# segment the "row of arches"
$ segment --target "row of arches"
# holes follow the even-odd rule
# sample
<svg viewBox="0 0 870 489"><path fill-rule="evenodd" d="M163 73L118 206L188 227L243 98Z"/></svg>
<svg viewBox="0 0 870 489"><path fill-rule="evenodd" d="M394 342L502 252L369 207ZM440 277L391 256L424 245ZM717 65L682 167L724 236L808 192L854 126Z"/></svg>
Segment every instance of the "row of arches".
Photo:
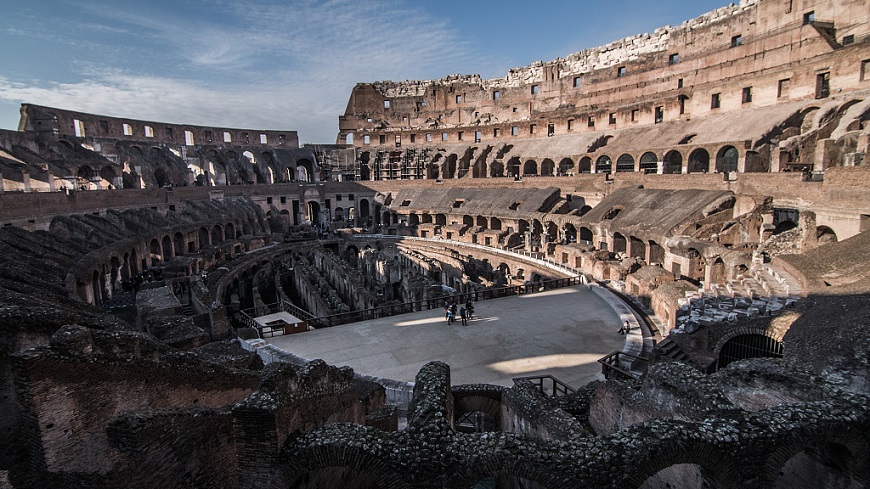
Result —
<svg viewBox="0 0 870 489"><path fill-rule="evenodd" d="M81 299L91 304L100 305L112 297L116 292L126 288L124 284L153 269L158 268L171 261L174 257L197 254L206 248L219 246L247 235L263 231L256 222L248 220L240 220L201 226L191 230L178 230L143 239L125 248L123 252L114 253L104 262L91 267L89 276L85 279L80 278L77 283L77 293ZM196 263L190 273L198 273Z"/></svg>
<svg viewBox="0 0 870 489"><path fill-rule="evenodd" d="M448 155L445 159L438 155L428 164L426 174L428 179L446 179L461 178L468 174L473 178L540 176L563 176L581 173L603 173L626 172L657 173L671 174L676 173L701 173L716 172L720 173L741 171L741 153L734 145L723 145L712 155L706 148L696 148L686 154L680 150L670 150L662 155L649 151L636 155L625 153L616 155L603 154L594 159L589 155L574 159L566 157L556 160L548 158L542 160L513 157L506 162L495 160L488 164L482 159L478 159L472 166L468 157L458 161L456 154ZM744 160L742 172L768 172L771 166L758 152L746 151L743 156ZM458 164L465 160L465 165Z"/></svg>

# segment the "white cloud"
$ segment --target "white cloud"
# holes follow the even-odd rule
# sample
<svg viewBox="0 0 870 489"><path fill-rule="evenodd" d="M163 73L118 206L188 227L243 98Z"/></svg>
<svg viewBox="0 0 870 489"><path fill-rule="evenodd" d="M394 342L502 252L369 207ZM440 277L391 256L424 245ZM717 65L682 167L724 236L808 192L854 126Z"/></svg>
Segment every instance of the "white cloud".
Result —
<svg viewBox="0 0 870 489"><path fill-rule="evenodd" d="M302 142L334 142L338 116L342 114L353 86L358 82L419 77L439 77L451 73L450 66L470 59L469 51L447 24L397 0L363 0L297 1L290 4L257 0L221 3L213 9L225 9L219 22L172 17L167 11L156 16L90 7L89 15L97 14L120 31L136 32L130 50L146 50L148 58L169 58L163 66L153 66L133 60L126 66L104 66L82 61L75 66L83 80L40 83L0 78L0 101L26 102L100 114L168 122L267 129L298 130ZM164 69L179 59L186 61L177 69Z"/></svg>

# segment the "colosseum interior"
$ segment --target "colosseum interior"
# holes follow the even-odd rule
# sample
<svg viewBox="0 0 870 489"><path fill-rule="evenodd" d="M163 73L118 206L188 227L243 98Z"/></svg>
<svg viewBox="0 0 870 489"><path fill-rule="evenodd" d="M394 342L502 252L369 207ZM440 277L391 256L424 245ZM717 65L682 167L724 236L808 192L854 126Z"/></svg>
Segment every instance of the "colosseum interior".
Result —
<svg viewBox="0 0 870 489"><path fill-rule="evenodd" d="M458 74L435 80L359 83L351 91L335 144L300 146L296 132L182 125L118 118L23 103L18 131L0 131L0 482L3 488L588 488L870 488L870 52L870 11L866 0L743 0L675 26L511 70L501 79ZM409 313L442 314L445 298L479 303L568 287L590 290L607 298L634 327L621 348L599 359L597 381L573 386L544 375L504 385L452 382L449 364L435 360L420 367L412 383L300 357L269 344L272 338Z"/></svg>

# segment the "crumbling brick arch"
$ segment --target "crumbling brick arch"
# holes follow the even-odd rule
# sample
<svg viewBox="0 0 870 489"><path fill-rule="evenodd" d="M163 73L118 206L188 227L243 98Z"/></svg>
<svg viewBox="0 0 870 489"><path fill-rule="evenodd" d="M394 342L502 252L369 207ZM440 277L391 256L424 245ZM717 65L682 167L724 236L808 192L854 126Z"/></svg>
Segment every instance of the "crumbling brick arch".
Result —
<svg viewBox="0 0 870 489"><path fill-rule="evenodd" d="M720 488L735 487L746 478L743 471L748 469L730 462L734 457L729 455L726 448L721 448L706 440L688 440L682 435L674 433L662 439L649 440L645 445L644 456L631 455L628 478L619 486L642 488L652 478L673 467L684 466L695 466L698 472L711 487ZM672 426L660 427L663 437ZM653 434L659 430L653 429Z"/></svg>
<svg viewBox="0 0 870 489"><path fill-rule="evenodd" d="M653 152L646 152L640 157L639 164L639 171L645 174L651 174L658 173L658 156Z"/></svg>
<svg viewBox="0 0 870 489"><path fill-rule="evenodd" d="M275 468L274 477L268 481L258 481L257 487L284 488L294 488L299 487L328 489L334 486L336 476L341 480L342 475L354 481L354 487L360 489L400 489L408 487L404 479L408 477L395 471L377 455L370 453L363 448L350 446L346 443L340 441L329 443L314 442L307 447L292 447L293 457L288 460L284 466Z"/></svg>
<svg viewBox="0 0 870 489"><path fill-rule="evenodd" d="M490 166L489 176L494 178L503 177L505 176L505 168L504 164L500 161L493 161Z"/></svg>
<svg viewBox="0 0 870 489"><path fill-rule="evenodd" d="M502 397L503 387L495 386L484 386L453 386L451 390L453 397L453 423L457 431L469 432L500 431L502 422Z"/></svg>
<svg viewBox="0 0 870 489"><path fill-rule="evenodd" d="M477 226L484 229L488 229L489 227L489 222L487 217L486 216L478 215L476 218L476 226Z"/></svg>
<svg viewBox="0 0 870 489"><path fill-rule="evenodd" d="M616 163L616 172L635 172L635 160L633 156L627 153L626 153L619 156Z"/></svg>
<svg viewBox="0 0 870 489"><path fill-rule="evenodd" d="M516 177L521 175L521 161L519 157L512 157L509 161L508 159L507 167L508 177Z"/></svg>
<svg viewBox="0 0 870 489"><path fill-rule="evenodd" d="M584 156L579 160L578 165L578 173L591 173L592 169L592 159L588 156Z"/></svg>
<svg viewBox="0 0 870 489"><path fill-rule="evenodd" d="M825 487L832 487L837 483L841 483L836 487L845 487L851 482L865 488L870 482L870 440L862 430L855 427L829 424L815 424L785 435L766 451L761 477L765 487L784 489L795 486L796 478L800 478L799 483L806 486ZM813 475L825 477L823 480L814 480Z"/></svg>

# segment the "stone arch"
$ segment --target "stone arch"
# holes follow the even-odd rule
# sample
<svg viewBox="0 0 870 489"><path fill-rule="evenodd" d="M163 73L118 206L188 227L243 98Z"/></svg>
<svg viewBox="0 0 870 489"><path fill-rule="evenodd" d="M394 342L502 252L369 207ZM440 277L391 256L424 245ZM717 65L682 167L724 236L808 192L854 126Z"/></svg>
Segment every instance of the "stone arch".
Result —
<svg viewBox="0 0 870 489"><path fill-rule="evenodd" d="M588 205L583 205L579 210L578 215L581 216L585 215L586 214L593 209L592 208L592 207Z"/></svg>
<svg viewBox="0 0 870 489"><path fill-rule="evenodd" d="M829 227L825 226L818 226L816 229L816 235L817 243L820 245L831 243L835 243L839 240L834 230Z"/></svg>
<svg viewBox="0 0 870 489"><path fill-rule="evenodd" d="M730 458L710 444L703 441L691 441L679 436L672 438L651 441L648 445L648 456L633 461L632 466L635 470L622 485L626 487L635 487L649 489L660 487L669 487L666 483L671 482L671 487L682 489L708 487L701 484L705 481L711 488L727 487L726 481L741 480L739 467L730 462ZM697 486L682 486L678 474L688 468L690 473L698 474L703 478ZM655 485L662 478L666 479L664 485ZM672 479L669 475L677 475L677 480Z"/></svg>
<svg viewBox="0 0 870 489"><path fill-rule="evenodd" d="M573 223L566 223L563 225L564 237L567 242L576 242L577 238L577 230Z"/></svg>
<svg viewBox="0 0 870 489"><path fill-rule="evenodd" d="M739 152L734 146L728 145L721 148L717 153L715 165L716 171L721 173L730 172L736 172L738 168Z"/></svg>
<svg viewBox="0 0 870 489"><path fill-rule="evenodd" d="M413 226L418 226L421 222L420 216L413 212L408 215L408 225ZM431 224L431 216L428 214L424 214L423 219L423 223L430 222Z"/></svg>
<svg viewBox="0 0 870 489"><path fill-rule="evenodd" d="M579 230L579 240L587 242L592 242L594 238L594 234L590 228L583 226Z"/></svg>
<svg viewBox="0 0 870 489"><path fill-rule="evenodd" d="M236 239L235 227L234 227L233 223L227 223L224 228L224 239L227 240L232 240Z"/></svg>
<svg viewBox="0 0 870 489"><path fill-rule="evenodd" d="M100 177L102 181L104 181L107 187L118 187L118 175L116 170L111 166L107 165L102 168L100 172Z"/></svg>
<svg viewBox="0 0 870 489"><path fill-rule="evenodd" d="M341 207L336 207L334 210L334 220L337 221L344 221L345 219L344 213L344 209Z"/></svg>
<svg viewBox="0 0 870 489"><path fill-rule="evenodd" d="M496 217L491 217L490 220L490 224L489 229L496 230L501 230L502 228L502 223L500 219Z"/></svg>
<svg viewBox="0 0 870 489"><path fill-rule="evenodd" d="M868 453L869 439L851 429L820 432L812 430L799 438L789 437L781 442L778 446L768 450L762 477L768 480L765 486L775 489L788 489L794 487L847 488L867 487L870 470L870 457Z"/></svg>
<svg viewBox="0 0 870 489"><path fill-rule="evenodd" d="M536 161L530 159L525 162L523 166L522 174L523 176L530 175L538 175L538 165Z"/></svg>
<svg viewBox="0 0 870 489"><path fill-rule="evenodd" d="M505 177L505 168L503 163L499 161L495 161L490 165L490 169L489 176L492 177Z"/></svg>
<svg viewBox="0 0 870 489"><path fill-rule="evenodd" d="M750 358L783 358L783 346L782 342L771 337L766 334L750 333L751 334L741 334L735 335L730 338L716 351L717 355L717 369L720 369L735 361Z"/></svg>
<svg viewBox="0 0 870 489"><path fill-rule="evenodd" d="M626 153L619 156L616 163L616 172L634 172L635 162L634 157L631 155Z"/></svg>
<svg viewBox="0 0 870 489"><path fill-rule="evenodd" d="M184 235L180 232L176 232L173 236L173 248L175 256L183 255L186 251L185 248L185 240Z"/></svg>
<svg viewBox="0 0 870 489"><path fill-rule="evenodd" d="M721 257L716 257L712 264L709 265L710 269L710 283L717 284L723 284L727 279L726 267Z"/></svg>
<svg viewBox="0 0 870 489"><path fill-rule="evenodd" d="M312 224L319 224L321 217L321 208L320 203L314 200L309 200L311 201L306 202L305 209L305 220Z"/></svg>
<svg viewBox="0 0 870 489"><path fill-rule="evenodd" d="M642 240L634 236L630 236L629 239L630 246L629 250L630 252L630 256L635 258L646 259L646 243Z"/></svg>
<svg viewBox="0 0 870 489"><path fill-rule="evenodd" d="M700 464L682 463L678 463L664 468L647 478L639 487L639 489L654 489L658 488L679 489L686 489L709 488L718 487L704 468Z"/></svg>
<svg viewBox="0 0 870 489"><path fill-rule="evenodd" d="M150 261L153 266L161 263L163 258L163 253L161 249L161 244L155 237L149 242Z"/></svg>
<svg viewBox="0 0 870 489"><path fill-rule="evenodd" d="M787 329L781 331L773 329L769 330L764 326L746 326L734 329L728 331L719 338L715 343L712 349L713 353L718 357L722 351L724 345L733 339L740 336L764 336L773 340L781 343L784 335Z"/></svg>
<svg viewBox="0 0 870 489"><path fill-rule="evenodd" d="M702 148L697 148L689 155L687 172L690 173L705 173L709 172L709 164L710 156L706 149Z"/></svg>
<svg viewBox="0 0 870 489"><path fill-rule="evenodd" d="M663 174L674 174L682 172L682 163L683 159L682 155L679 151L675 150L671 150L664 155L663 162Z"/></svg>
<svg viewBox="0 0 870 489"><path fill-rule="evenodd" d="M458 155L454 153L447 156L442 166L442 178L447 179L451 179L456 178L457 166Z"/></svg>
<svg viewBox="0 0 870 489"><path fill-rule="evenodd" d="M575 165L574 161L570 158L565 157L561 159L558 166L558 174L564 176L574 172Z"/></svg>
<svg viewBox="0 0 870 489"><path fill-rule="evenodd" d="M499 431L501 424L502 413L501 404L501 391L484 391L480 392L457 390L453 390L454 410L454 425L458 431L467 433L478 432L488 432Z"/></svg>
<svg viewBox="0 0 870 489"><path fill-rule="evenodd" d="M521 175L521 160L517 157L512 157L509 161L508 159L507 167L508 177L516 177Z"/></svg>
<svg viewBox="0 0 870 489"><path fill-rule="evenodd" d="M473 227L474 225L474 219L472 216L468 215L463 215L462 218L463 226Z"/></svg>
<svg viewBox="0 0 870 489"><path fill-rule="evenodd" d="M360 199L358 205L358 210L359 218L363 225L370 225L371 215L371 211L370 204L368 199Z"/></svg>
<svg viewBox="0 0 870 489"><path fill-rule="evenodd" d="M541 162L540 173L541 176L555 176L555 164L553 160L549 158L546 158Z"/></svg>
<svg viewBox="0 0 870 489"><path fill-rule="evenodd" d="M156 183L158 187L167 187L172 186L172 180L170 176L166 170L160 167L159 167L154 170L153 176Z"/></svg>
<svg viewBox="0 0 870 489"><path fill-rule="evenodd" d="M446 226L447 224L447 217L444 213L439 213L435 215L435 224L441 226Z"/></svg>
<svg viewBox="0 0 870 489"><path fill-rule="evenodd" d="M611 158L607 155L603 155L598 157L595 163L595 173L612 173L612 162Z"/></svg>
<svg viewBox="0 0 870 489"><path fill-rule="evenodd" d="M578 165L578 173L591 173L592 169L592 159L588 156L584 156L579 160Z"/></svg>
<svg viewBox="0 0 870 489"><path fill-rule="evenodd" d="M617 231L613 236L613 252L618 253L620 252L625 253L627 248L627 242L626 237Z"/></svg>
<svg viewBox="0 0 870 489"><path fill-rule="evenodd" d="M404 477L393 470L377 457L360 448L350 446L345 443L337 442L333 444L320 444L309 447L294 447L293 465L276 468L273 480L264 483L262 487L297 487L304 482L309 482L305 487L329 487L337 480L354 480L354 489L384 489L405 487ZM312 483L311 478L318 482Z"/></svg>
<svg viewBox="0 0 870 489"><path fill-rule="evenodd" d="M475 162L472 168L472 178L486 178L487 172L486 162L484 159L480 159Z"/></svg>
<svg viewBox="0 0 870 489"><path fill-rule="evenodd" d="M649 263L651 264L656 263L660 264L664 264L665 254L665 249L660 245L653 240L649 240Z"/></svg>
<svg viewBox="0 0 870 489"><path fill-rule="evenodd" d="M482 216L478 215L476 219L476 226L480 227L484 229L488 229L489 227L489 222L487 217L486 216Z"/></svg>
<svg viewBox="0 0 870 489"><path fill-rule="evenodd" d="M223 242L223 238L224 234L221 226L217 224L213 226L211 233L211 244L216 245Z"/></svg>
<svg viewBox="0 0 870 489"><path fill-rule="evenodd" d="M651 152L645 152L641 157L639 163L639 169L641 173L647 174L658 173L658 157L655 153Z"/></svg>
<svg viewBox="0 0 870 489"><path fill-rule="evenodd" d="M162 238L162 243L163 257L166 262L170 261L173 257L173 245L171 237L167 235Z"/></svg>
<svg viewBox="0 0 870 489"><path fill-rule="evenodd" d="M370 163L371 154L367 151L362 151L359 156L360 180L367 181L372 179ZM437 178L437 174L436 176L431 178Z"/></svg>
<svg viewBox="0 0 870 489"><path fill-rule="evenodd" d="M297 170L297 180L309 182L313 182L316 175L316 170L315 163L311 160L307 158L302 158L297 160L296 164Z"/></svg>
<svg viewBox="0 0 870 489"><path fill-rule="evenodd" d="M205 227L201 227L198 232L199 242L199 249L202 249L210 245L210 235L209 230Z"/></svg>

